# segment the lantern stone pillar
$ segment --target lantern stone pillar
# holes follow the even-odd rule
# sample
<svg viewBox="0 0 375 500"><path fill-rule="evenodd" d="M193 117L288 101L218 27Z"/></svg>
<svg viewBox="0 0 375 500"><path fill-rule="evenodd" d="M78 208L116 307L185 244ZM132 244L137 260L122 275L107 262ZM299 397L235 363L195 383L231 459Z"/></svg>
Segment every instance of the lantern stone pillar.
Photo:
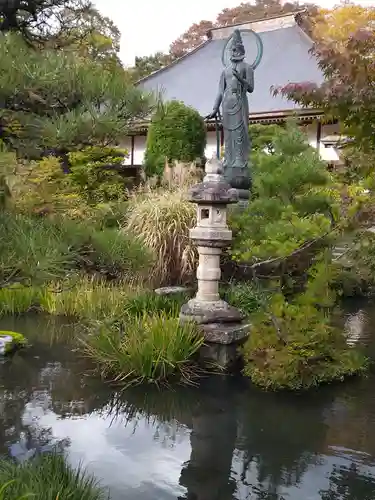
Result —
<svg viewBox="0 0 375 500"><path fill-rule="evenodd" d="M190 237L197 247L199 258L197 273L198 289L195 297L181 307L180 322L192 321L199 325L205 339L205 344L201 351L202 358L216 362L224 368L228 368L236 361L238 344L244 341L249 333L250 325L244 322L244 316L239 310L220 298L219 285L221 275L220 258L223 249L230 246L232 238L232 232L227 225L227 205L238 202L238 191L230 186L223 176L223 169L220 160L214 157L206 165L206 175L202 182L192 187L189 192L189 201L197 204L197 225L190 230Z"/></svg>

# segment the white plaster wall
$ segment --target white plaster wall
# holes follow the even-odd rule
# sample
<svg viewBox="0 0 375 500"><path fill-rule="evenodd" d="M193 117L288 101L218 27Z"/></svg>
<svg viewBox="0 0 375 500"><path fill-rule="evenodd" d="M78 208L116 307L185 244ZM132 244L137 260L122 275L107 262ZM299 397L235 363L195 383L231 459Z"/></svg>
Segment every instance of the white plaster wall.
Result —
<svg viewBox="0 0 375 500"><path fill-rule="evenodd" d="M318 125L317 121L307 125L302 125L302 129L307 136L308 140L308 142L312 147L316 148L317 146L317 135Z"/></svg>
<svg viewBox="0 0 375 500"><path fill-rule="evenodd" d="M142 165L143 163L146 146L146 136L135 136L134 141L134 165ZM318 123L314 122L311 124L301 126L308 139L307 139L310 145L315 148L317 147L317 131ZM216 135L215 131L209 131L207 134L207 142L205 150L205 154L206 158L211 158L216 152ZM338 161L337 149L331 147L325 148L321 142L320 147L320 154L323 160L330 161ZM322 125L321 140L326 136L335 135L339 133L339 127L337 124L331 125ZM126 138L120 145L129 149L129 157L126 164L130 164L130 157L131 147L130 138Z"/></svg>
<svg viewBox="0 0 375 500"><path fill-rule="evenodd" d="M339 150L334 147L330 146L326 147L322 142L320 149L320 155L322 159L330 163L334 163L336 164L340 163L340 157ZM323 140L326 137L331 136L340 135L340 129L339 124L323 124L322 127L321 139Z"/></svg>
<svg viewBox="0 0 375 500"><path fill-rule="evenodd" d="M119 143L119 147L127 150L128 152L128 156L125 160L124 164L126 165L130 165L131 163L131 137L126 137Z"/></svg>
<svg viewBox="0 0 375 500"><path fill-rule="evenodd" d="M146 136L135 136L134 139L134 165L142 165L143 163L146 146Z"/></svg>
<svg viewBox="0 0 375 500"><path fill-rule="evenodd" d="M319 151L320 157L325 161L331 163L333 162L336 163L340 161L338 150L331 146L326 147L321 141ZM317 147L317 136L318 122L313 122L312 124L304 125L302 127L308 138L308 141L311 146L315 148ZM328 136L339 135L339 124L322 124L321 136L321 140Z"/></svg>

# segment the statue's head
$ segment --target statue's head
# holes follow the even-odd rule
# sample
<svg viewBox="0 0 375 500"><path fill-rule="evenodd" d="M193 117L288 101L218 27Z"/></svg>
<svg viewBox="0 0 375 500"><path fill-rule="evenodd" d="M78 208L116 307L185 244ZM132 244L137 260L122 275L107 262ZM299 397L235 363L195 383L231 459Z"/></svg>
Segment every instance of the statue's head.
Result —
<svg viewBox="0 0 375 500"><path fill-rule="evenodd" d="M244 60L245 54L245 50L242 39L240 31L237 28L233 33L232 37L231 52L231 61L235 62Z"/></svg>

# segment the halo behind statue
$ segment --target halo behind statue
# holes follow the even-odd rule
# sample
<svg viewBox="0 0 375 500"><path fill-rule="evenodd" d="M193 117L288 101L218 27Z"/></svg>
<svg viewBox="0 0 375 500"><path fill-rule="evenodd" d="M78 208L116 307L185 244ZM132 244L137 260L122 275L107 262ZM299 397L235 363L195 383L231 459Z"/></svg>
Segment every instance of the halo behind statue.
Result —
<svg viewBox="0 0 375 500"><path fill-rule="evenodd" d="M254 71L259 65L262 59L263 55L263 43L261 38L259 34L250 29L244 29L239 31L242 33L248 33L252 34L255 38L257 49L257 54L252 64L248 63L253 67ZM230 44L232 40L233 35L228 38L225 44L222 53L222 63L224 67L228 66L230 59Z"/></svg>

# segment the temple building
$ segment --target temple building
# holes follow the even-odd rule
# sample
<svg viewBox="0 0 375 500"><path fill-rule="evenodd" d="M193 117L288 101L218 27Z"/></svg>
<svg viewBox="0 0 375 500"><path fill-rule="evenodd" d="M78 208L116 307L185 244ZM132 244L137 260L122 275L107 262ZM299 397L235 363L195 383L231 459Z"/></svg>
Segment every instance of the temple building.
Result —
<svg viewBox="0 0 375 500"><path fill-rule="evenodd" d="M238 25L211 29L207 36L207 40L188 54L139 81L138 85L147 91L157 92L165 100L175 99L195 108L203 116L208 115L212 110L223 66L222 53L227 40L236 28L241 30L243 42L246 52L246 61L250 64L255 60L257 49L254 35L243 30L252 30L259 34L263 44L263 57L255 72L255 88L253 94L248 94L250 115L250 123L283 123L289 116L296 116L299 124L306 132L310 144L318 149L322 158L331 164L339 163L339 155L335 143L338 138L338 124L325 122L323 113L314 109L304 109L295 103L281 96L274 97L271 92L272 86L283 86L289 83L306 82L322 83L324 78L316 59L310 52L313 42L300 26L301 13L297 12ZM133 166L142 165L145 151L148 123L144 122L121 145L129 150L127 164ZM207 144L205 153L206 157L211 157L216 150L215 121L207 122ZM325 141L325 137L330 137L330 142Z"/></svg>

